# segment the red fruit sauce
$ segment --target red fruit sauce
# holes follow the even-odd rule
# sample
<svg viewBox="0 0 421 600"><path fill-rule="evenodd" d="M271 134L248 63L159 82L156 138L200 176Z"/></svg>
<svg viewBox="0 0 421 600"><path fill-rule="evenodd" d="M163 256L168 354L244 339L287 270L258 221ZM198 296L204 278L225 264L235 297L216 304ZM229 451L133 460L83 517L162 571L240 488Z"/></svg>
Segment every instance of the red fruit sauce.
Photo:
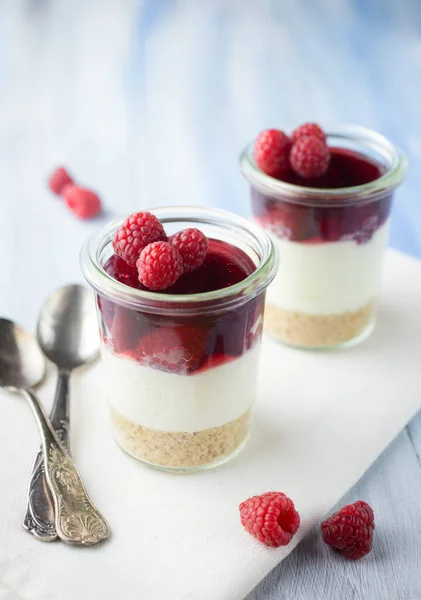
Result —
<svg viewBox="0 0 421 600"><path fill-rule="evenodd" d="M391 194L367 203L350 206L316 207L315 203L311 206L289 203L287 196L283 199L269 196L252 188L252 209L254 217L260 224L281 238L299 242L318 243L351 240L358 244L368 242L376 230L385 223L390 213L392 199ZM377 179L385 173L384 166L372 159L351 150L340 148L330 148L331 158L327 174L315 179L304 179L291 170L281 180L297 186L323 189L334 189L350 187L366 184Z"/></svg>
<svg viewBox="0 0 421 600"><path fill-rule="evenodd" d="M205 314L192 317L178 316L176 307L171 316L140 312L122 306L98 295L98 305L102 315L102 332L104 341L115 354L133 359L143 365L169 372L186 375L217 366L238 357L253 346L260 337L264 298L264 293L239 307L217 314ZM220 240L209 239L209 250L204 263L198 268L181 276L175 284L159 294L197 294L226 288L242 281L254 272L256 267L252 260L242 250ZM142 290L147 290L138 280L136 268L132 267L114 254L108 260L104 266L105 271L116 280L130 287Z"/></svg>

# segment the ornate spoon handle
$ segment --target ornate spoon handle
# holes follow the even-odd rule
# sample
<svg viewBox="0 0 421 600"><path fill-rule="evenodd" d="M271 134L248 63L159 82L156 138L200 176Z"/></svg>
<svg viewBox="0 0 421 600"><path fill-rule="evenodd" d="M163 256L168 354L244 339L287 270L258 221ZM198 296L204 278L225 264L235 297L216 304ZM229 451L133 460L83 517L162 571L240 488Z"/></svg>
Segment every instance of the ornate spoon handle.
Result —
<svg viewBox="0 0 421 600"><path fill-rule="evenodd" d="M79 474L72 460L62 446L50 423L33 392L28 390L22 390L31 407L37 422L42 438L42 446L46 479L53 499L55 511L55 524L58 537L67 543L89 545L97 544L110 536L110 530L108 524L89 499Z"/></svg>
<svg viewBox="0 0 421 600"><path fill-rule="evenodd" d="M23 522L23 526L26 530L37 538L42 541L53 541L57 539L57 534L55 526L55 518L54 503L49 490L45 476L43 454L41 449L37 455L33 468L29 484L26 513Z"/></svg>
<svg viewBox="0 0 421 600"><path fill-rule="evenodd" d="M37 455L29 483L27 509L23 522L23 527L30 533L42 541L52 541L58 539L55 524L55 516L54 503L49 490L45 475L42 448ZM55 397L51 414L51 423L63 445L68 449L69 415L69 371L60 371L57 382Z"/></svg>

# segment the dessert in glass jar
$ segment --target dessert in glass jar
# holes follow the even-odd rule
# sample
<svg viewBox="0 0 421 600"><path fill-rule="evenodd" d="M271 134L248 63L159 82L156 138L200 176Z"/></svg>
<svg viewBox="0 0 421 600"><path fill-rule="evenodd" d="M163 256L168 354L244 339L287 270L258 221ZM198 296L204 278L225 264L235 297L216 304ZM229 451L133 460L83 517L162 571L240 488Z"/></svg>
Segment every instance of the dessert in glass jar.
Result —
<svg viewBox="0 0 421 600"><path fill-rule="evenodd" d="M90 238L82 250L81 260L84 276L95 290L113 434L121 448L144 463L165 470L187 471L216 466L237 453L248 437L251 409L255 398L266 288L276 274L277 264L276 251L270 237L256 225L224 211L192 207L176 207L137 213L123 222L114 222Z"/></svg>
<svg viewBox="0 0 421 600"><path fill-rule="evenodd" d="M366 338L374 327L377 301L379 294L383 258L388 239L393 191L401 183L406 171L406 160L402 153L383 136L362 127L348 126L326 134L316 124L305 124L294 131L290 137L278 130L268 130L260 134L255 143L250 144L241 154L241 171L250 184L252 213L255 220L272 234L280 254L278 274L268 290L265 314L265 328L270 335L287 344L298 347L320 349L350 346Z"/></svg>

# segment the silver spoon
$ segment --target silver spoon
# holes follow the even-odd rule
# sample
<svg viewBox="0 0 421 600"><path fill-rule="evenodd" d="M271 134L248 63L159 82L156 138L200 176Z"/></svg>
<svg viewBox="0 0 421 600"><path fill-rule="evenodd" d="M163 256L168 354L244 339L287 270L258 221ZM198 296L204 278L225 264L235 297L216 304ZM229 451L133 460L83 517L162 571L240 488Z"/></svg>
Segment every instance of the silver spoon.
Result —
<svg viewBox="0 0 421 600"><path fill-rule="evenodd" d="M54 502L57 534L64 541L69 543L89 545L95 544L107 538L110 534L110 530L105 520L91 502L86 492L76 467L59 440L32 389L36 385L43 379L45 371L45 362L43 356L34 339L8 319L0 319L0 387L21 393L29 402L41 433L46 480Z"/></svg>
<svg viewBox="0 0 421 600"><path fill-rule="evenodd" d="M93 297L91 291L81 285L69 285L53 292L42 307L38 323L37 332L38 343L44 353L58 368L58 378L52 411L50 416L52 425L63 445L68 449L69 435L69 377L72 370L95 359L99 351L99 341ZM44 464L42 450L40 450L35 461L29 485L27 510L23 522L24 529L43 541L52 541L57 539L54 505L44 474Z"/></svg>

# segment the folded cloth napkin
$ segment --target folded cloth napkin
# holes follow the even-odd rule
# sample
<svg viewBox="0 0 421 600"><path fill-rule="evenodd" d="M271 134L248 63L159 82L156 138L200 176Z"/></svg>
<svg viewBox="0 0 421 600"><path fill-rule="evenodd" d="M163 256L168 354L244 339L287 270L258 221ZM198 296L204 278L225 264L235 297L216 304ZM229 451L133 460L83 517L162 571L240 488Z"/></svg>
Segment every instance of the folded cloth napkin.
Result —
<svg viewBox="0 0 421 600"><path fill-rule="evenodd" d="M249 444L235 460L218 469L194 475L172 475L148 469L122 453L111 439L101 364L74 375L72 383L72 452L91 496L108 519L113 531L112 538L100 547L76 548L60 543L40 543L21 529L28 478L38 442L36 427L25 401L1 391L0 403L1 496L0 505L0 599L87 600L91 598L137 600L234 600L243 598L278 563L285 558L308 532L356 481L421 406L419 378L421 347L421 262L390 250L387 256L384 290L377 327L371 337L359 346L345 351L320 353L296 351L264 340L259 395L255 410L254 430ZM264 547L241 528L237 506L244 498L270 490L282 490L292 498L301 516L301 527L289 546L277 549ZM52 370L47 384L39 393L45 404L50 403L55 382Z"/></svg>

